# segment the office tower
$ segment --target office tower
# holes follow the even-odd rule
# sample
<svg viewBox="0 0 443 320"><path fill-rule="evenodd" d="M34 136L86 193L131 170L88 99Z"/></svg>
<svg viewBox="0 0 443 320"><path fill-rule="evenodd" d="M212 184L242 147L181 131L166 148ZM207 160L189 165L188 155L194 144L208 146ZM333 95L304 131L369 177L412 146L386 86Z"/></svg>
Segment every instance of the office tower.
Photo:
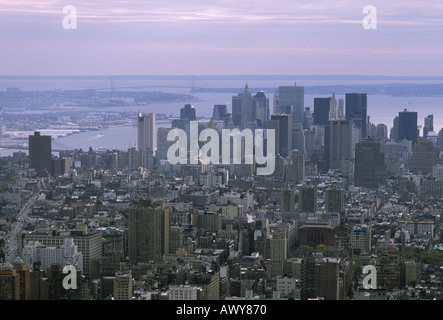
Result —
<svg viewBox="0 0 443 320"><path fill-rule="evenodd" d="M184 228L180 226L176 225L170 227L169 253L174 254L179 250L184 248Z"/></svg>
<svg viewBox="0 0 443 320"><path fill-rule="evenodd" d="M19 276L20 286L20 300L30 300L31 296L30 287L30 270L20 257L16 257L13 262L12 265L13 263L14 268Z"/></svg>
<svg viewBox="0 0 443 320"><path fill-rule="evenodd" d="M335 97L335 93L333 93L333 95L330 100L329 115L329 120L337 120L339 119L338 114L337 104L337 100Z"/></svg>
<svg viewBox="0 0 443 320"><path fill-rule="evenodd" d="M367 135L367 95L364 93L346 93L345 97L346 101L346 120L352 120L356 129L356 132L359 137L356 141L357 142L361 139L365 138Z"/></svg>
<svg viewBox="0 0 443 320"><path fill-rule="evenodd" d="M396 116L393 121L393 125L391 129L390 130L390 139L396 141L400 140L399 139L399 118L400 117Z"/></svg>
<svg viewBox="0 0 443 320"><path fill-rule="evenodd" d="M228 113L227 110L227 106L225 105L214 105L213 112L213 117L212 115L213 120L218 121L222 121L224 122L224 126L225 128L227 127L231 117L231 113Z"/></svg>
<svg viewBox="0 0 443 320"><path fill-rule="evenodd" d="M353 154L353 120L335 120L330 122L325 128L325 153L326 167L329 169L343 169L344 162L352 160Z"/></svg>
<svg viewBox="0 0 443 320"><path fill-rule="evenodd" d="M314 98L314 110L313 121L314 125L327 125L329 120L329 113L332 97L327 97L329 98Z"/></svg>
<svg viewBox="0 0 443 320"><path fill-rule="evenodd" d="M325 192L325 200L326 212L335 212L344 213L344 190L340 189L337 189L337 185L333 185L331 189L327 189Z"/></svg>
<svg viewBox="0 0 443 320"><path fill-rule="evenodd" d="M293 181L297 183L301 183L304 180L305 176L305 158L303 153L298 151L299 150L293 150L292 153L287 172L287 178L289 181Z"/></svg>
<svg viewBox="0 0 443 320"><path fill-rule="evenodd" d="M137 151L143 151L146 157L146 158L151 157L155 155L155 133L156 125L155 121L156 121L155 113L143 114L139 112L138 119L138 146ZM145 164L147 163L147 159L144 159Z"/></svg>
<svg viewBox="0 0 443 320"><path fill-rule="evenodd" d="M213 111L213 115L212 118L217 121L224 120L226 114L228 114L227 110L227 106L225 105L214 105Z"/></svg>
<svg viewBox="0 0 443 320"><path fill-rule="evenodd" d="M269 119L269 112L270 114L269 105L269 97L268 99L263 91L260 91L256 93L256 94L253 98L253 105L252 109L253 113L253 119L251 120L256 120L258 125L258 127L262 127L265 128Z"/></svg>
<svg viewBox="0 0 443 320"><path fill-rule="evenodd" d="M133 293L132 280L132 273L130 269L126 267L125 263L120 263L120 270L117 271L114 278L114 293L113 291L114 300L132 300Z"/></svg>
<svg viewBox="0 0 443 320"><path fill-rule="evenodd" d="M169 147L173 145L176 141L168 141L167 138L169 132L170 132L171 128L169 128L159 127L157 131L157 144L156 155L158 159L167 159L167 154Z"/></svg>
<svg viewBox="0 0 443 320"><path fill-rule="evenodd" d="M292 150L292 119L291 115L287 114L273 114L268 122L268 129L275 129L275 140L276 138L275 147L275 153L279 154L283 157L289 156Z"/></svg>
<svg viewBox="0 0 443 320"><path fill-rule="evenodd" d="M304 116L303 129L308 130L310 129L313 124L313 114L312 116L310 107L306 107L305 110Z"/></svg>
<svg viewBox="0 0 443 320"><path fill-rule="evenodd" d="M282 190L281 192L280 199L280 204L282 211L287 211L291 212L295 211L295 191L291 188L288 186L287 188Z"/></svg>
<svg viewBox="0 0 443 320"><path fill-rule="evenodd" d="M387 131L387 126L384 124L378 124L376 127L376 134L375 136L377 140L382 141L386 140L388 138Z"/></svg>
<svg viewBox="0 0 443 320"><path fill-rule="evenodd" d="M52 172L52 166L51 141L51 136L42 136L37 130L33 135L29 135L29 167L35 169L36 172L45 171Z"/></svg>
<svg viewBox="0 0 443 320"><path fill-rule="evenodd" d="M251 93L247 84L245 85L244 91L236 96L232 96L232 116L233 122L236 127L244 128L247 123L253 121L253 113L252 111L253 101Z"/></svg>
<svg viewBox="0 0 443 320"><path fill-rule="evenodd" d="M413 146L413 149L411 157L409 161L409 168L411 173L418 174L428 174L432 173L432 168L437 165L441 163L441 159L439 157L440 149L436 146L434 146L432 141L428 140L418 140L417 145Z"/></svg>
<svg viewBox="0 0 443 320"><path fill-rule="evenodd" d="M288 106L292 106L292 119L293 123L299 123L303 124L304 112L304 86L297 86L295 82L293 86L280 86L274 94L274 113L279 113L278 111L283 107Z"/></svg>
<svg viewBox="0 0 443 320"><path fill-rule="evenodd" d="M275 231L272 234L270 241L270 254L271 264L270 262L271 270L271 275L276 277L279 276L283 276L284 263L285 263L287 256L287 247L288 245L287 240L287 236L286 232Z"/></svg>
<svg viewBox="0 0 443 320"><path fill-rule="evenodd" d="M20 277L13 265L7 262L0 266L0 300L20 300Z"/></svg>
<svg viewBox="0 0 443 320"><path fill-rule="evenodd" d="M417 144L418 131L417 122L417 112L408 111L405 108L403 112L399 112L398 119L398 140L401 140L405 139L412 142L413 146Z"/></svg>
<svg viewBox="0 0 443 320"><path fill-rule="evenodd" d="M387 173L385 161L385 154L380 151L380 142L373 140L363 140L356 144L355 158L354 186L374 188L386 184L386 179Z"/></svg>
<svg viewBox="0 0 443 320"><path fill-rule="evenodd" d="M162 202L155 202L151 197L145 200L141 200L139 205L136 205L129 208L129 219L128 246L129 262L133 264L141 262L157 261L161 259L162 255L169 252L169 210L165 210Z"/></svg>
<svg viewBox="0 0 443 320"><path fill-rule="evenodd" d="M196 111L194 107L190 104L185 104L185 106L184 107L180 109L180 119L182 120L191 121L195 121L196 119Z"/></svg>
<svg viewBox="0 0 443 320"><path fill-rule="evenodd" d="M427 116L424 119L423 133L423 137L426 139L428 135L428 133L433 131L434 130L433 125L433 116L432 114Z"/></svg>
<svg viewBox="0 0 443 320"><path fill-rule="evenodd" d="M299 202L298 211L315 213L317 210L318 203L317 202L317 187L311 186L304 186L299 189Z"/></svg>

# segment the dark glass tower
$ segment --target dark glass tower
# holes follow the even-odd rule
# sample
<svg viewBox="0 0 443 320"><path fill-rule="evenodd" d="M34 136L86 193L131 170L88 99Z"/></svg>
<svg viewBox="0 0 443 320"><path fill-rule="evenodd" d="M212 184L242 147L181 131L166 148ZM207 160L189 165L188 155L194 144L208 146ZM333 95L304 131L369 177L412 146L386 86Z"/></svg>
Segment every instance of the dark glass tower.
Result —
<svg viewBox="0 0 443 320"><path fill-rule="evenodd" d="M354 126L361 130L361 139L366 138L367 134L367 93L346 93L345 97L346 111L346 120L353 120Z"/></svg>
<svg viewBox="0 0 443 320"><path fill-rule="evenodd" d="M402 140L405 139L412 142L413 146L417 144L418 131L417 120L417 112L407 111L405 108L403 112L399 112L398 121L398 140Z"/></svg>
<svg viewBox="0 0 443 320"><path fill-rule="evenodd" d="M314 98L314 112L313 121L314 125L327 125L329 120L329 115L331 99L330 97L326 98Z"/></svg>
<svg viewBox="0 0 443 320"><path fill-rule="evenodd" d="M51 140L51 136L43 136L39 134L41 133L37 131L33 133L35 134L29 136L29 167L35 169L37 172L46 170L50 173L52 169Z"/></svg>

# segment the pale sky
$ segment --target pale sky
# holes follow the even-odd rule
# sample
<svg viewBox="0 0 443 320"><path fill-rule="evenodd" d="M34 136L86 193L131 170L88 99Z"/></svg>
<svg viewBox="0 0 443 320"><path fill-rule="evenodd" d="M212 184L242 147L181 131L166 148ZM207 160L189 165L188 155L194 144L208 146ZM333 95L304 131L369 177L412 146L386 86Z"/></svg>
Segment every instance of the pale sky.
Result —
<svg viewBox="0 0 443 320"><path fill-rule="evenodd" d="M155 1L147 0L73 0L34 0L30 1L0 0L0 75L226 75L249 74L327 75L332 74L404 76L443 76L443 1L437 0L406 1L402 0L346 0L342 1L322 0L168 0ZM67 14L62 11L66 5L74 5L77 11L77 30L63 29L63 21ZM377 29L363 29L362 20L368 15L362 11L366 5L373 5L377 11Z"/></svg>

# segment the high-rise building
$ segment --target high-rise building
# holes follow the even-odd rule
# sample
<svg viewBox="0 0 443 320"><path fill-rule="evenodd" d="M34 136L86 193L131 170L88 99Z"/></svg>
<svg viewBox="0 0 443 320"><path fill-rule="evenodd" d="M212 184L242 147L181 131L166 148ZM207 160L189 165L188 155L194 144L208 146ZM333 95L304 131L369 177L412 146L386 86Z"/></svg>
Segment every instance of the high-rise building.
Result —
<svg viewBox="0 0 443 320"><path fill-rule="evenodd" d="M386 184L387 171L385 161L385 154L380 151L380 142L375 140L363 140L356 144L355 159L354 186L374 188Z"/></svg>
<svg viewBox="0 0 443 320"><path fill-rule="evenodd" d="M195 121L196 119L196 111L194 107L190 104L185 104L185 106L184 107L180 109L180 119L182 120L191 121Z"/></svg>
<svg viewBox="0 0 443 320"><path fill-rule="evenodd" d="M138 146L137 150L142 151L146 153L146 155L151 155L151 156L155 155L155 132L156 126L155 122L156 120L155 113L143 114L139 112L138 119Z"/></svg>
<svg viewBox="0 0 443 320"><path fill-rule="evenodd" d="M132 273L130 269L124 263L120 263L120 270L117 271L114 278L114 292L113 297L114 295L114 300L132 300L133 293L132 278Z"/></svg>
<svg viewBox="0 0 443 320"><path fill-rule="evenodd" d="M16 257L12 263L19 276L20 282L20 300L30 300L31 298L30 283L30 270L20 257Z"/></svg>
<svg viewBox="0 0 443 320"><path fill-rule="evenodd" d="M413 146L417 144L418 131L417 120L417 112L409 111L405 108L403 112L399 112L398 119L398 140L401 140L405 139L412 142Z"/></svg>
<svg viewBox="0 0 443 320"><path fill-rule="evenodd" d="M295 211L295 191L291 188L288 185L288 188L282 190L281 193L280 200L281 210L291 212Z"/></svg>
<svg viewBox="0 0 443 320"><path fill-rule="evenodd" d="M329 120L329 113L331 102L332 97L327 97L329 98L314 98L314 105L313 124L316 125L327 125Z"/></svg>
<svg viewBox="0 0 443 320"><path fill-rule="evenodd" d="M247 84L245 85L244 91L240 93L236 96L232 96L232 114L233 124L237 127L244 128L247 123L253 121L253 100L252 95Z"/></svg>
<svg viewBox="0 0 443 320"><path fill-rule="evenodd" d="M292 150L292 123L291 119L292 119L290 114L273 114L268 122L268 129L275 129L275 150L276 154L280 154L281 156L285 157L289 156Z"/></svg>
<svg viewBox="0 0 443 320"><path fill-rule="evenodd" d="M172 128L159 127L157 131L157 143L156 156L160 159L167 159L167 154L169 147L175 143L174 141L168 141L167 138L168 134L171 129Z"/></svg>
<svg viewBox="0 0 443 320"><path fill-rule="evenodd" d="M292 119L293 123L299 123L303 124L304 116L304 86L297 86L295 82L293 86L280 86L274 94L274 113L280 113L276 111L283 107L288 106L292 106L293 111L292 115Z"/></svg>
<svg viewBox="0 0 443 320"><path fill-rule="evenodd" d="M288 168L287 177L288 181L293 181L297 183L301 183L304 180L305 176L305 158L303 153L298 151L299 150L293 150L292 153Z"/></svg>
<svg viewBox="0 0 443 320"><path fill-rule="evenodd" d="M340 189L337 189L337 185L333 185L331 189L327 189L325 192L325 200L326 212L335 212L344 213L344 190Z"/></svg>
<svg viewBox="0 0 443 320"><path fill-rule="evenodd" d="M13 266L13 265L7 262L0 266L0 300L20 300L20 277L17 271Z"/></svg>
<svg viewBox="0 0 443 320"><path fill-rule="evenodd" d="M317 187L313 186L302 186L299 190L299 204L298 209L299 211L308 212L317 212L318 203L317 200Z"/></svg>
<svg viewBox="0 0 443 320"><path fill-rule="evenodd" d="M160 260L163 254L169 253L169 210L164 208L163 202L154 202L151 197L145 200L141 200L139 205L136 205L129 208L129 220L128 245L129 263L156 261Z"/></svg>
<svg viewBox="0 0 443 320"><path fill-rule="evenodd" d="M353 120L335 120L333 121L329 121L329 123L325 128L325 146L324 151L325 155L326 165L328 169L343 169L343 161L352 161L353 155Z"/></svg>
<svg viewBox="0 0 443 320"><path fill-rule="evenodd" d="M335 93L333 93L333 95L330 100L329 115L329 120L337 120L339 119L338 115L337 100L335 97Z"/></svg>
<svg viewBox="0 0 443 320"><path fill-rule="evenodd" d="M356 133L361 136L356 141L357 143L359 139L362 139L367 136L367 93L346 93L345 97L346 107L346 120L352 120L357 131Z"/></svg>
<svg viewBox="0 0 443 320"><path fill-rule="evenodd" d="M253 120L257 121L258 125L258 127L266 127L267 122L269 119L270 110L269 109L269 97L268 99L263 91L258 91L253 98L253 105L252 109L253 113Z"/></svg>
<svg viewBox="0 0 443 320"><path fill-rule="evenodd" d="M228 127L228 124L231 117L231 113L228 113L226 105L214 105L213 111L213 115L212 117L214 121L223 121L225 127Z"/></svg>
<svg viewBox="0 0 443 320"><path fill-rule="evenodd" d="M423 137L426 139L428 135L428 133L433 131L434 130L433 123L433 116L432 114L427 116L424 119L423 133Z"/></svg>
<svg viewBox="0 0 443 320"><path fill-rule="evenodd" d="M51 136L42 136L37 130L33 135L29 135L29 167L35 169L37 172L44 171L52 172L52 164L51 141Z"/></svg>

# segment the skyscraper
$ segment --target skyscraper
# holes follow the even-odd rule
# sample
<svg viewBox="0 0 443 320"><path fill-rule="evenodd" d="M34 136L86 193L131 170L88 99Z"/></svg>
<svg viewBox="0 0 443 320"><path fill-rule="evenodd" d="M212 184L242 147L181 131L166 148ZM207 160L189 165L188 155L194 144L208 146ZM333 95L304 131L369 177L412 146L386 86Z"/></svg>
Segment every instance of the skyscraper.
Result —
<svg viewBox="0 0 443 320"><path fill-rule="evenodd" d="M142 151L143 167L147 168L152 169L153 165L153 158L155 155L155 134L156 132L155 113L143 114L139 112L138 119L138 151Z"/></svg>
<svg viewBox="0 0 443 320"><path fill-rule="evenodd" d="M331 97L327 97L329 98L314 98L314 112L313 121L314 125L327 125L329 120L329 113L331 101Z"/></svg>
<svg viewBox="0 0 443 320"><path fill-rule="evenodd" d="M185 106L184 107L180 109L180 118L181 120L194 121L196 120L196 111L194 107L190 104L185 104Z"/></svg>
<svg viewBox="0 0 443 320"><path fill-rule="evenodd" d="M417 112L408 111L405 108L403 112L399 112L398 119L398 140L401 140L405 139L412 142L413 146L417 144L418 131L417 122Z"/></svg>
<svg viewBox="0 0 443 320"><path fill-rule="evenodd" d="M37 131L33 133L35 134L29 136L29 167L35 169L37 172L45 170L52 173L52 165L51 142L51 136L43 136L39 134L41 133Z"/></svg>
<svg viewBox="0 0 443 320"><path fill-rule="evenodd" d="M328 169L342 169L343 161L351 161L353 156L353 120L335 120L333 121L329 121L329 123L325 128L325 155L326 165Z"/></svg>
<svg viewBox="0 0 443 320"><path fill-rule="evenodd" d="M304 116L304 86L297 86L295 82L293 86L279 86L278 90L274 94L274 113L280 113L277 111L283 107L292 106L292 119L293 123L299 123L303 124Z"/></svg>
<svg viewBox="0 0 443 320"><path fill-rule="evenodd" d="M260 127L266 127L267 122L269 119L269 112L270 114L269 105L269 97L268 99L263 91L258 91L253 98L253 105L252 109L253 113L253 120L257 120L259 128Z"/></svg>
<svg viewBox="0 0 443 320"><path fill-rule="evenodd" d="M386 179L387 171L385 161L385 154L380 151L380 142L375 140L363 140L356 144L355 158L354 186L374 188L386 184Z"/></svg>
<svg viewBox="0 0 443 320"><path fill-rule="evenodd" d="M287 114L273 114L268 122L268 129L275 129L275 150L276 154L280 154L281 156L286 157L290 155L292 150L292 119L291 115Z"/></svg>
<svg viewBox="0 0 443 320"><path fill-rule="evenodd" d="M329 120L337 120L339 119L338 114L337 104L337 100L335 97L335 93L333 93L333 95L330 100L329 115Z"/></svg>
<svg viewBox="0 0 443 320"><path fill-rule="evenodd" d="M313 186L304 186L299 189L299 205L298 209L299 211L308 212L314 212L314 214L317 210L318 205L317 200L317 187Z"/></svg>
<svg viewBox="0 0 443 320"><path fill-rule="evenodd" d="M424 138L427 138L428 133L433 131L433 114L429 115L424 118L423 135Z"/></svg>
<svg viewBox="0 0 443 320"><path fill-rule="evenodd" d="M240 93L236 96L232 96L232 114L233 122L235 126L243 128L247 122L253 121L253 114L252 110L253 106L253 99L251 93L247 84L245 85L244 91Z"/></svg>
<svg viewBox="0 0 443 320"><path fill-rule="evenodd" d="M367 135L367 93L346 93L345 97L346 107L346 120L352 120L354 124L357 134L359 135L361 134L360 138L358 138L356 142L357 142L361 139L365 138Z"/></svg>
<svg viewBox="0 0 443 320"><path fill-rule="evenodd" d="M150 153L155 154L155 113L143 114L139 112L138 119L138 151L149 151Z"/></svg>
<svg viewBox="0 0 443 320"><path fill-rule="evenodd" d="M332 185L332 189L327 189L325 192L325 198L326 212L335 212L344 213L344 190L339 189L338 190L336 185Z"/></svg>
<svg viewBox="0 0 443 320"><path fill-rule="evenodd" d="M150 198L145 200L141 200L139 205L136 205L129 208L129 219L128 248L129 262L133 264L140 262L157 261L161 259L162 255L169 252L169 210L164 209L163 202L155 202Z"/></svg>
<svg viewBox="0 0 443 320"><path fill-rule="evenodd" d="M132 300L133 289L132 286L132 273L130 269L126 267L125 263L120 263L120 270L117 271L114 278L114 300Z"/></svg>

